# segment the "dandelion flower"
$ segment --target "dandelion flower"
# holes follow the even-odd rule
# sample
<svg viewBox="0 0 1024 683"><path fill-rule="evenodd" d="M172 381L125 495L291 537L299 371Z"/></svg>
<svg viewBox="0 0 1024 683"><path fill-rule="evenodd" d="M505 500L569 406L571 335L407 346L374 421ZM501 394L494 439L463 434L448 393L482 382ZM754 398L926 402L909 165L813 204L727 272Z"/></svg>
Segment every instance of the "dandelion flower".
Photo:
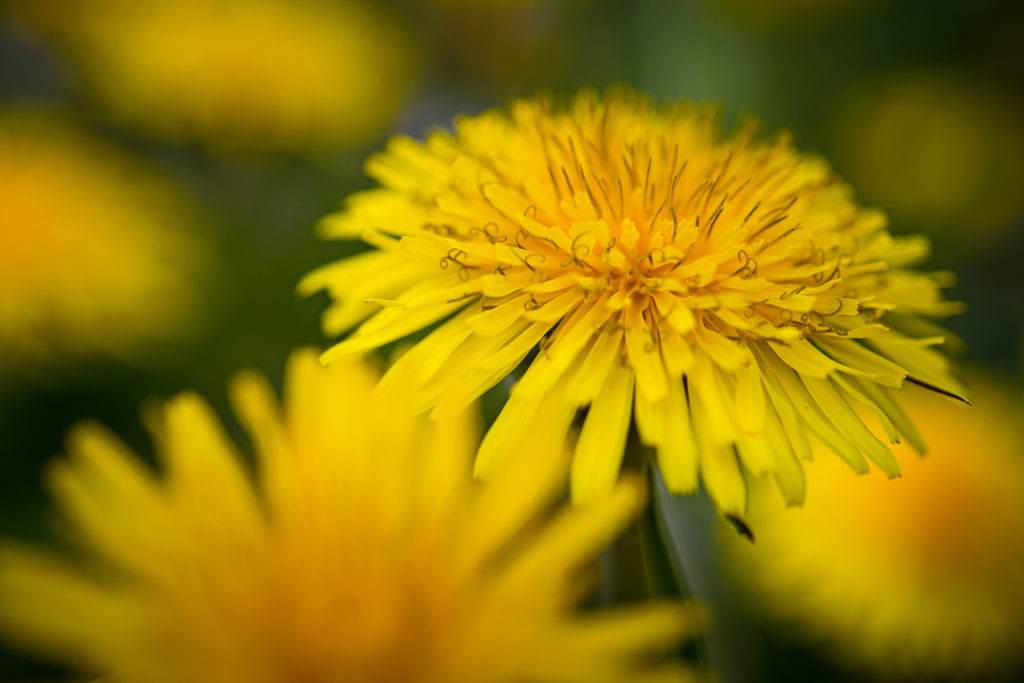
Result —
<svg viewBox="0 0 1024 683"><path fill-rule="evenodd" d="M904 457L908 476L892 483L876 477L856 477L827 458L816 459L807 474L811 486L803 509L785 510L767 495L756 495L749 521L758 536L755 545L726 538L733 572L770 613L797 627L807 638L827 643L842 659L882 675L969 680L996 673L1022 661L1020 645L1024 638L1024 435L1021 430L1022 403L999 387L980 385L987 402L971 408L914 397L907 409L932 434L934 446L926 458Z"/></svg>
<svg viewBox="0 0 1024 683"><path fill-rule="evenodd" d="M366 3L317 0L159 0L143 3L121 0L84 0L78 8L38 19L58 35L81 73L88 92L119 119L174 138L198 138L220 147L304 149L323 145L359 143L384 131L402 102L411 79L411 51L399 30ZM30 8L36 15L46 10Z"/></svg>
<svg viewBox="0 0 1024 683"><path fill-rule="evenodd" d="M325 234L335 238L360 237L377 249L314 271L299 286L306 293L324 288L335 298L323 321L331 335L365 322L324 356L326 362L374 348L443 321L396 363L396 373L415 365L425 408L438 418L457 412L538 350L481 446L476 473L488 476L504 438L527 431L541 413L567 428L578 408L589 406L572 462L572 493L577 502L598 499L614 488L632 416L644 443L654 447L667 486L675 493L692 492L701 480L721 510L737 514L745 508L744 473L772 473L789 503L802 501L805 486L798 458L809 456L808 432L825 442L858 472L874 461L891 477L900 471L889 449L869 432L850 405L863 402L876 412L890 439L920 440L892 396L907 378L957 396L963 392L934 346L942 340L920 315L945 315L957 309L940 298L941 279L906 269L927 255L927 240L890 236L883 215L857 206L823 161L794 152L785 138L759 142L749 127L730 137L720 132L714 110L684 105L661 108L629 93L610 93L603 101L584 93L563 110L537 99L515 102L510 109L457 119L455 133L438 132L422 143L399 137L366 165L382 187L352 196L345 210L322 223Z"/></svg>
<svg viewBox="0 0 1024 683"><path fill-rule="evenodd" d="M132 354L149 343L179 334L196 302L193 281L204 250L187 228L188 208L167 181L119 152L84 136L53 116L8 113L0 114L0 292L0 350L6 363L23 366L66 356L100 353Z"/></svg>
<svg viewBox="0 0 1024 683"><path fill-rule="evenodd" d="M583 509L552 507L564 488L565 462L556 457L558 446L535 444L525 459L485 486L471 479L473 431L465 420L439 425L417 416L400 400L371 393L376 377L366 366L342 363L325 370L313 351L294 354L287 374L284 405L279 407L266 380L243 373L233 385L233 404L255 447L256 472L251 477L207 404L194 394L182 394L161 409L155 431L163 476L154 475L111 434L96 425L83 425L70 436L70 457L52 467L48 481L69 526L84 545L80 563L36 551L5 547L0 555L0 630L10 639L42 655L60 658L83 671L141 683L175 682L410 681L457 683L504 681L691 681L693 673L680 662L654 656L678 644L693 626L691 611L680 603L656 603L583 614L572 609L588 581L581 570L637 513L645 496L639 480L625 480L604 504Z"/></svg>

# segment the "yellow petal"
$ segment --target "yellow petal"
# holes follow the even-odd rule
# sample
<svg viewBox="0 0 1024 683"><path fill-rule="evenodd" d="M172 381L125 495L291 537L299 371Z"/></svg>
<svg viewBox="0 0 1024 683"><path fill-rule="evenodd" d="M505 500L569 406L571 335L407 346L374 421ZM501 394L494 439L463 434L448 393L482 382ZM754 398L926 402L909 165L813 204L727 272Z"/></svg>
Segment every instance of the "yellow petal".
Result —
<svg viewBox="0 0 1024 683"><path fill-rule="evenodd" d="M666 371L661 359L660 349L654 338L653 334L642 317L642 311L635 305L627 308L625 327L626 348L630 363L636 371L638 391L642 392L648 400L654 402L662 399L667 391Z"/></svg>
<svg viewBox="0 0 1024 683"><path fill-rule="evenodd" d="M778 489L784 501L789 505L798 505L804 502L806 494L806 477L802 466L791 444L791 437L784 429L775 411L770 407L766 414L764 437L775 461L775 466L772 473Z"/></svg>
<svg viewBox="0 0 1024 683"><path fill-rule="evenodd" d="M593 401L601 390L613 365L624 360L622 356L622 344L623 336L621 330L607 328L594 339L584 359L573 373L565 389L567 397L578 405L585 405Z"/></svg>
<svg viewBox="0 0 1024 683"><path fill-rule="evenodd" d="M631 408L635 375L632 368L615 362L607 377L605 384L590 407L577 444L571 470L571 489L573 501L582 505L606 498L614 488L620 469L632 415Z"/></svg>
<svg viewBox="0 0 1024 683"><path fill-rule="evenodd" d="M900 467L890 449L880 442L865 426L830 380L804 377L803 381L813 399L843 435L854 443L862 452L885 472L891 478L900 475Z"/></svg>
<svg viewBox="0 0 1024 683"><path fill-rule="evenodd" d="M708 421L705 436L713 443L720 446L732 445L738 439L738 433L733 416L732 401L727 399L723 393L727 389L719 371L712 366L709 360L701 356L697 358L688 377L691 405L695 398L699 398L704 417Z"/></svg>
<svg viewBox="0 0 1024 683"><path fill-rule="evenodd" d="M691 417L681 377L675 377L669 380L669 385L667 397L658 407L664 414L660 422L664 425L662 437L657 443L657 458L662 477L667 489L672 493L678 495L692 493L697 489L699 467L697 450L691 428Z"/></svg>
<svg viewBox="0 0 1024 683"><path fill-rule="evenodd" d="M735 411L737 424L742 432L749 435L760 435L764 424L766 399L760 368L751 356L747 363L738 367L735 371L736 380L735 395Z"/></svg>
<svg viewBox="0 0 1024 683"><path fill-rule="evenodd" d="M544 425L545 437L558 444L563 443L572 419L576 412L576 405L557 392L541 400L513 391L505 405L486 434L479 448L474 468L474 476L483 479L488 479L496 468L500 466L501 454L509 455L504 443L512 442L537 429L536 424Z"/></svg>
<svg viewBox="0 0 1024 683"><path fill-rule="evenodd" d="M785 401L791 403L797 414L803 422L818 438L843 459L858 473L865 473L869 470L867 462L846 436L839 432L809 393L793 369L776 356L772 355L772 351L761 346L754 349L769 387L774 386L773 402L778 406ZM781 409L779 417L784 417Z"/></svg>

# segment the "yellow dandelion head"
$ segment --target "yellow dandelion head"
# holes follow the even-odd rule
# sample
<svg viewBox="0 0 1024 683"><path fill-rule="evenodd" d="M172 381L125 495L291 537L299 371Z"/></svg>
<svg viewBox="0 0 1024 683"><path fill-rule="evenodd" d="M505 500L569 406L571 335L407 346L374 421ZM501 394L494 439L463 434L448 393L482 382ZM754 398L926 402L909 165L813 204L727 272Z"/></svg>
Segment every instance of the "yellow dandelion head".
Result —
<svg viewBox="0 0 1024 683"><path fill-rule="evenodd" d="M786 511L760 488L748 520L756 532L756 544L737 541L727 530L724 535L731 572L770 613L795 625L810 639L826 642L847 661L886 676L943 677L966 681L1020 663L1024 624L1024 438L1020 428L1024 405L999 385L981 384L986 400L971 408L913 397L908 410L933 437L934 446L925 458L915 458L901 445L908 476L896 481L854 476L826 458L815 459L808 473L810 488L804 508Z"/></svg>
<svg viewBox="0 0 1024 683"><path fill-rule="evenodd" d="M438 132L422 143L399 137L366 165L382 187L352 196L344 211L325 220L322 231L331 238L361 237L377 249L314 271L299 286L305 293L325 288L335 300L323 318L326 331L335 335L369 318L324 357L328 361L379 346L444 320L397 363L397 372L412 372L424 392L421 407L440 417L458 411L538 351L482 445L476 471L487 476L503 437L528 431L538 415L557 416L566 430L578 408L590 406L572 462L572 495L581 502L605 496L616 480L632 415L643 442L655 448L666 484L675 493L693 492L701 479L720 509L737 514L745 508L744 474L773 473L787 502L802 501L805 483L798 459L809 455L808 432L823 441L859 472L875 461L890 477L900 470L890 451L857 418L850 404L866 404L884 421L889 439L920 440L892 397L906 378L958 396L963 392L934 346L942 339L923 318L957 310L940 298L940 278L907 269L929 251L926 239L892 237L882 214L859 207L823 161L794 151L784 136L761 142L750 127L725 136L713 109L683 104L660 109L641 96L618 92L601 99L584 92L561 110L542 99L515 102L510 109L457 119L455 133Z"/></svg>
<svg viewBox="0 0 1024 683"><path fill-rule="evenodd" d="M344 144L362 142L385 130L403 100L411 80L412 52L404 36L388 19L365 2L315 0L159 0L143 3L120 0L82 0L75 9L41 19L61 36L93 96L119 118L172 137L199 138L220 147L301 149L325 144Z"/></svg>
<svg viewBox="0 0 1024 683"><path fill-rule="evenodd" d="M645 501L640 480L625 480L605 503L580 510L556 504L564 490L565 462L551 444L520 440L525 462L507 468L494 482L483 486L470 477L475 432L467 418L439 425L415 416L407 401L371 391L378 377L364 365L343 363L324 369L311 350L294 354L286 376L284 404L279 406L267 381L251 373L240 375L231 392L236 411L254 446L256 468L251 475L205 401L190 393L174 398L152 419L162 475L153 474L109 432L89 423L72 432L69 458L54 464L47 481L82 549L79 563L8 546L0 552L0 633L42 655L63 659L84 671L137 682L424 681L428 682L686 680L683 664L655 656L677 645L694 625L689 610L675 602L582 613L572 610L588 585L585 566L636 514Z"/></svg>
<svg viewBox="0 0 1024 683"><path fill-rule="evenodd" d="M161 176L104 144L89 139L52 115L0 113L0 289L5 293L0 299L0 350L6 359L29 365L68 354L133 353L157 340L180 334L197 302L193 282L203 258L203 249L189 229L189 212L183 199Z"/></svg>

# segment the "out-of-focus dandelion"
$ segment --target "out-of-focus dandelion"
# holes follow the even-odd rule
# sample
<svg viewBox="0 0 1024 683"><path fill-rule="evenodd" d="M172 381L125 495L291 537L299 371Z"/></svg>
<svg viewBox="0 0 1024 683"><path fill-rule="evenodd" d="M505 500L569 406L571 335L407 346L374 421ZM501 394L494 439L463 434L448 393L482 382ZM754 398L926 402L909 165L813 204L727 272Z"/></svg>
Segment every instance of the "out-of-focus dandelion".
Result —
<svg viewBox="0 0 1024 683"><path fill-rule="evenodd" d="M886 676L972 680L1020 662L1024 628L1024 434L1021 430L1022 404L1000 387L982 384L986 400L972 408L914 398L908 410L929 433L933 447L925 458L904 457L908 476L892 483L876 477L856 477L827 458L816 459L809 469L809 493L804 508L785 510L762 489L748 520L757 535L753 545L725 530L731 572L770 613L797 627L808 640L825 642L848 662Z"/></svg>
<svg viewBox="0 0 1024 683"><path fill-rule="evenodd" d="M938 240L959 249L975 249L990 244L996 235L1024 216L1024 194L1018 191L1019 179L1024 171L1024 119L1018 108L996 90L943 73L916 72L867 83L852 90L836 117L837 160L866 198L883 206L895 220L916 229L929 229Z"/></svg>
<svg viewBox="0 0 1024 683"><path fill-rule="evenodd" d="M407 93L411 81L412 52L403 33L370 4L355 1L299 0L156 0L142 4L128 0L82 0L56 12L30 7L24 11L52 30L67 49L90 94L118 118L164 135L180 138L199 138L216 147L275 148L297 149L364 142L385 130Z"/></svg>
<svg viewBox="0 0 1024 683"><path fill-rule="evenodd" d="M0 113L0 292L0 366L32 366L70 356L141 353L151 343L178 335L188 329L189 316L196 308L195 280L206 254L191 229L187 203L164 178L117 150L90 139L53 114Z"/></svg>
<svg viewBox="0 0 1024 683"><path fill-rule="evenodd" d="M111 673L118 680L155 682L416 681L431 682L691 680L694 672L664 656L694 629L694 614L680 603L649 604L583 614L572 609L587 586L585 566L634 516L645 500L640 480L624 480L607 501L582 510L559 507L567 467L558 445L522 439L508 444L524 450L491 484L479 484L470 477L475 432L466 419L438 425L415 415L407 400L370 392L378 377L364 365L342 363L324 369L313 351L301 351L291 359L282 407L265 380L249 372L235 380L231 398L255 448L256 472L251 477L205 401L191 393L170 401L152 421L163 475L151 473L111 434L92 423L79 427L70 438L70 457L53 465L48 481L67 523L83 544L81 562L6 546L0 555L0 626L6 637L44 656L59 658L87 673Z"/></svg>
<svg viewBox="0 0 1024 683"><path fill-rule="evenodd" d="M540 348L485 439L477 461L477 474L489 475L504 438L529 431L542 414L566 431L578 408L590 405L572 461L572 494L577 501L597 500L614 489L632 416L643 441L655 448L665 482L676 494L694 491L700 478L721 510L737 514L745 508L744 472L773 474L787 502L802 501L805 483L799 459L810 455L808 432L824 442L859 472L873 460L891 477L900 471L889 449L867 430L850 405L865 404L884 422L889 440L920 441L892 395L906 378L952 395L964 393L933 346L942 341L922 319L958 310L939 295L943 279L907 269L928 254L926 239L891 237L882 214L857 206L823 161L794 152L785 137L764 143L749 126L733 136L722 135L713 109L683 105L659 109L640 96L619 92L600 100L585 92L562 111L541 100L516 101L509 112L493 111L457 120L455 133L435 133L424 143L397 137L366 166L383 187L352 196L344 211L323 221L324 235L345 239L361 237L376 250L316 270L299 286L304 293L325 289L336 299L323 320L327 333L338 334L370 318L324 356L325 362L367 351L444 320L395 364L396 374L411 373L425 392L421 406L440 418L458 412Z"/></svg>

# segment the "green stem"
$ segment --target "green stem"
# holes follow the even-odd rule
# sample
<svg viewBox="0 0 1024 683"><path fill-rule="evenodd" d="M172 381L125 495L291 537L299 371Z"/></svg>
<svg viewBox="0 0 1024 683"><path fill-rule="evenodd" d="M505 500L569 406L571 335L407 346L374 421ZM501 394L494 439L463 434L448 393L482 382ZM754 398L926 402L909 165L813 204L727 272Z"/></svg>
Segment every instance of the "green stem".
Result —
<svg viewBox="0 0 1024 683"><path fill-rule="evenodd" d="M612 598L614 602L677 598L692 598L693 594L672 539L659 512L662 492L659 488L652 451L641 443L635 430L631 430L624 460L624 469L640 473L649 479L650 497L640 517L611 548L607 557L612 581ZM698 637L694 641L688 657L695 659L702 670L707 670L709 659L706 638Z"/></svg>
<svg viewBox="0 0 1024 683"><path fill-rule="evenodd" d="M650 501L644 514L650 512L660 548L669 567L677 591L676 595L693 599L694 593L687 577L679 551L675 546L663 515L657 513L664 510L663 497L670 494L662 488L656 468L652 466L649 477ZM706 632L703 632L693 639L696 660L701 670L711 671L711 660Z"/></svg>

